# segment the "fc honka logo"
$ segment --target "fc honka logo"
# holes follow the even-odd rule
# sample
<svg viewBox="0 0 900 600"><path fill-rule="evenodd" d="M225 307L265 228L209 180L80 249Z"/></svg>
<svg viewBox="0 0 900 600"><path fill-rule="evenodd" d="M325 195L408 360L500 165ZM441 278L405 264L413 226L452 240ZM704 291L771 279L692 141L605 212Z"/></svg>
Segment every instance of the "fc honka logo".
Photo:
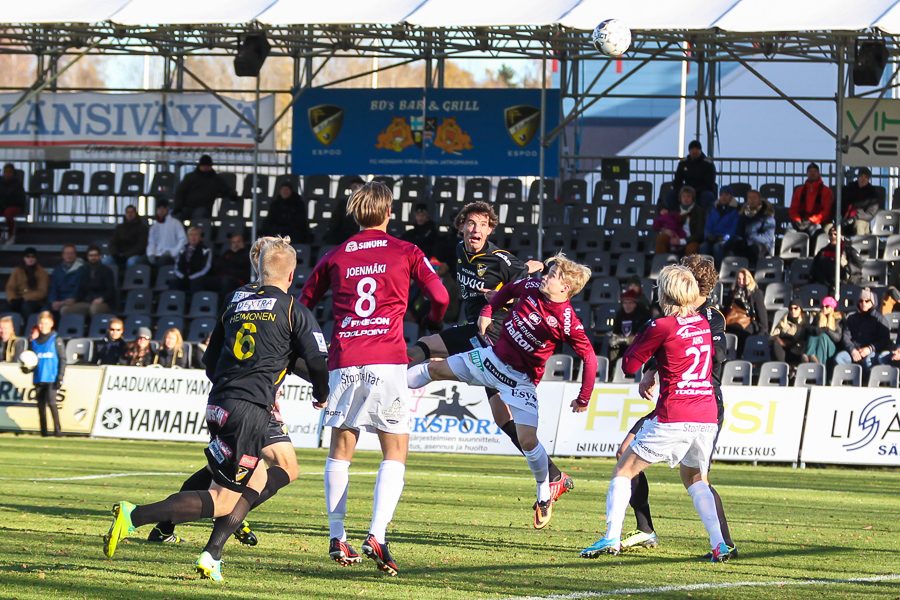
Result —
<svg viewBox="0 0 900 600"><path fill-rule="evenodd" d="M541 110L536 107L525 105L517 105L507 108L504 112L505 124L507 131L515 143L520 147L524 147L529 144L539 130L541 114Z"/></svg>
<svg viewBox="0 0 900 600"><path fill-rule="evenodd" d="M345 113L344 109L339 106L324 104L313 107L308 110L308 114L310 127L314 135L319 142L325 146L328 146L335 141L341 130Z"/></svg>

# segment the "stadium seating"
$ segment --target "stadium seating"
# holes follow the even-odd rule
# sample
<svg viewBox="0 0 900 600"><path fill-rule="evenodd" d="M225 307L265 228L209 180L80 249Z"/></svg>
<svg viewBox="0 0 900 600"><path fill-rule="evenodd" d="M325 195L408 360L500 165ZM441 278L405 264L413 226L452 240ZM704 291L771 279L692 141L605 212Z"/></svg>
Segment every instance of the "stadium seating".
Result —
<svg viewBox="0 0 900 600"><path fill-rule="evenodd" d="M87 335L92 339L99 339L104 338L107 334L110 319L116 318L116 315L112 314L97 314L92 317L91 320Z"/></svg>
<svg viewBox="0 0 900 600"><path fill-rule="evenodd" d="M752 335L747 338L745 342L742 360L753 363L760 363L770 361L769 336L760 334L761 335Z"/></svg>
<svg viewBox="0 0 900 600"><path fill-rule="evenodd" d="M789 367L787 363L775 361L773 362L766 362L761 365L759 376L758 385L763 386L786 386L788 383Z"/></svg>
<svg viewBox="0 0 900 600"><path fill-rule="evenodd" d="M857 364L840 364L835 366L832 375L831 386L861 386L863 370L861 365Z"/></svg>
<svg viewBox="0 0 900 600"><path fill-rule="evenodd" d="M83 364L90 364L93 359L93 343L91 339L85 338L75 337L66 342L65 348L66 360L68 365Z"/></svg>
<svg viewBox="0 0 900 600"><path fill-rule="evenodd" d="M739 360L735 360L726 362L723 369L722 378L722 385L741 385L748 386L752 384L752 366L750 362Z"/></svg>
<svg viewBox="0 0 900 600"><path fill-rule="evenodd" d="M68 314L61 316L56 328L59 335L64 338L80 338L84 335L85 325L85 316L80 314Z"/></svg>
<svg viewBox="0 0 900 600"><path fill-rule="evenodd" d="M574 362L573 357L565 354L554 354L548 359L545 369L545 373L542 380L547 381L573 381Z"/></svg>
<svg viewBox="0 0 900 600"><path fill-rule="evenodd" d="M160 317L157 321L153 340L163 341L167 331L174 328L178 329L184 337L184 326L185 322L183 317L178 315L169 315Z"/></svg>
<svg viewBox="0 0 900 600"><path fill-rule="evenodd" d="M824 385L826 373L825 365L818 363L803 363L797 366L797 371L794 382L794 387L807 387Z"/></svg>
<svg viewBox="0 0 900 600"><path fill-rule="evenodd" d="M606 356L598 355L597 358L597 370L596 372L595 383L605 383L607 382L609 366L609 361Z"/></svg>
<svg viewBox="0 0 900 600"><path fill-rule="evenodd" d="M619 204L620 192L620 185L618 181L612 180L600 180L595 183L591 204Z"/></svg>
<svg viewBox="0 0 900 600"><path fill-rule="evenodd" d="M896 367L889 365L878 365L870 369L867 386L870 387L884 387L897 388L900 381L900 370Z"/></svg>

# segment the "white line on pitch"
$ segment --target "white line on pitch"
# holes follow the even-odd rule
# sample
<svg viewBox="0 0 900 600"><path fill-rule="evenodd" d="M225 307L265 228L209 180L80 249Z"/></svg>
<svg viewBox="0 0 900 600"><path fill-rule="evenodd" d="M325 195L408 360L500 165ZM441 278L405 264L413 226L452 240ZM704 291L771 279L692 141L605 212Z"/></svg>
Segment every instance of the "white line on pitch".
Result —
<svg viewBox="0 0 900 600"><path fill-rule="evenodd" d="M821 585L855 583L872 583L900 579L900 575L896 574L859 578L837 579L816 579L800 581L776 581L766 582L754 581L723 583L711 583L665 586L645 588L630 588L589 592L579 592L568 594L557 594L545 596L534 596L507 598L506 600L556 600L578 600L610 596L663 593L677 591L683 591L687 592L699 590L720 589L747 587L776 587Z"/></svg>

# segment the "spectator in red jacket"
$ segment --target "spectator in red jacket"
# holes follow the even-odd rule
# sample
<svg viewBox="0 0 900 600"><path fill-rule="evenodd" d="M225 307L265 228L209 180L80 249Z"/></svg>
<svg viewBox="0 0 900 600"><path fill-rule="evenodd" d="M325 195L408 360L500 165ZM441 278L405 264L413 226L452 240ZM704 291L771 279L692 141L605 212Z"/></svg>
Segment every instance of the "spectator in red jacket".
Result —
<svg viewBox="0 0 900 600"><path fill-rule="evenodd" d="M801 186L796 189L793 195L789 212L791 223L795 230L805 232L811 235L817 231L823 225L828 222L833 213L833 194L830 188L822 182L819 168L816 163L811 163L807 168L807 181Z"/></svg>

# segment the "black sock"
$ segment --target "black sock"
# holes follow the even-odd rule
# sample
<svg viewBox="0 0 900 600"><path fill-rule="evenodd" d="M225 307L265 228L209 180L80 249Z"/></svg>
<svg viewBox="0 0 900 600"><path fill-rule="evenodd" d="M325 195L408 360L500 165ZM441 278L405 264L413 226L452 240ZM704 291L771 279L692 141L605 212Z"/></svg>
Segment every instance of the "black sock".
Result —
<svg viewBox="0 0 900 600"><path fill-rule="evenodd" d="M515 421L511 420L499 427L507 435L518 450L525 455L518 438ZM556 482L560 480L561 476L561 471L548 456L549 482Z"/></svg>
<svg viewBox="0 0 900 600"><path fill-rule="evenodd" d="M734 547L721 499L719 495L712 485L709 485L710 490L714 496L716 509L721 531L726 545L730 547Z"/></svg>
<svg viewBox="0 0 900 600"><path fill-rule="evenodd" d="M214 527L209 539L204 549L205 552L209 552L214 560L221 560L221 558L224 546L228 539L237 529L241 524L248 513L251 505L258 498L258 493L253 490L247 489L244 493L238 500L234 509L230 514L222 517L216 518L214 522Z"/></svg>
<svg viewBox="0 0 900 600"><path fill-rule="evenodd" d="M649 485L645 474L642 472L631 480L632 492L630 504L634 511L637 524L637 529L645 533L651 533L654 531L649 502Z"/></svg>
<svg viewBox="0 0 900 600"><path fill-rule="evenodd" d="M408 361L409 367L429 360L431 355L431 351L427 344L421 341L417 341L413 346L408 349Z"/></svg>
<svg viewBox="0 0 900 600"><path fill-rule="evenodd" d="M192 491L201 491L208 490L212 481L212 473L208 468L204 467L198 471L191 475L182 485L180 490L181 492ZM160 522L154 529L162 538L174 534L175 524L170 522Z"/></svg>
<svg viewBox="0 0 900 600"><path fill-rule="evenodd" d="M283 468L275 466L267 469L267 482L263 490L259 493L258 497L251 506L251 510L256 508L261 504L275 495L278 490L286 486L290 483L290 478L288 474Z"/></svg>
<svg viewBox="0 0 900 600"><path fill-rule="evenodd" d="M211 494L207 491L189 491L173 494L164 500L152 504L135 507L131 515L132 524L137 527L154 522L170 522L175 524L194 521L214 516L215 507Z"/></svg>

